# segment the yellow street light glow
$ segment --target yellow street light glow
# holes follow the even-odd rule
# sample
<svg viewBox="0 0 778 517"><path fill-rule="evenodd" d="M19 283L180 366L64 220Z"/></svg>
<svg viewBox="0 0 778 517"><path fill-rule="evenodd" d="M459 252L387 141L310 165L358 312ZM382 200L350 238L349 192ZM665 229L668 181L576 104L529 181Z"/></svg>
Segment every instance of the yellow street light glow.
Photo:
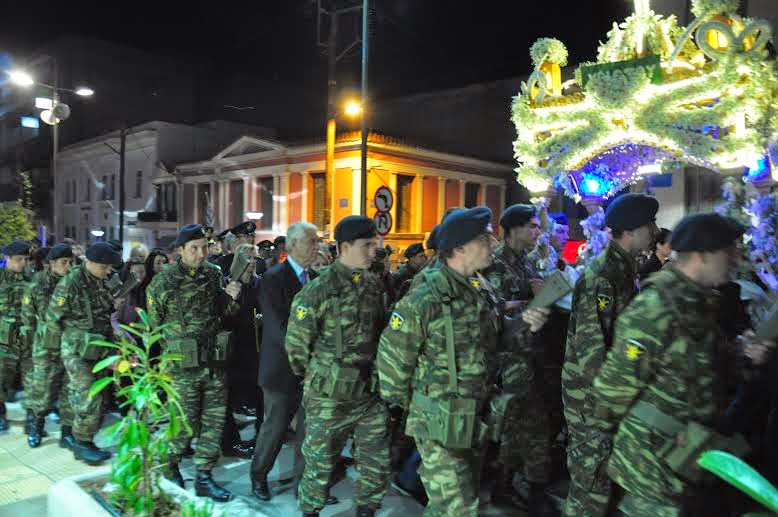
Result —
<svg viewBox="0 0 778 517"><path fill-rule="evenodd" d="M354 101L349 101L345 106L344 112L347 116L351 117L355 117L361 114L362 110L362 106L358 102Z"/></svg>

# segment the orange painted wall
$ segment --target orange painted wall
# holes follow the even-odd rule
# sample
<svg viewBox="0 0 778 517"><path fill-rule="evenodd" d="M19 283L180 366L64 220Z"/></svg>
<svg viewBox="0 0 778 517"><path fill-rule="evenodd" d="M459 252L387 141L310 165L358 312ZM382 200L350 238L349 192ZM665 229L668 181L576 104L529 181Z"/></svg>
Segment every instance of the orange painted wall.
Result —
<svg viewBox="0 0 778 517"><path fill-rule="evenodd" d="M424 176L422 210L422 232L429 232L438 222L438 216L437 212L438 206L438 177Z"/></svg>
<svg viewBox="0 0 778 517"><path fill-rule="evenodd" d="M391 172L385 169L371 168L367 177L366 204L368 217L373 217L376 210L374 204L375 193L381 186L389 187ZM396 203L396 192L392 192L395 194L395 205Z"/></svg>
<svg viewBox="0 0 778 517"><path fill-rule="evenodd" d="M332 220L333 228L342 219L347 216L352 214L354 200L352 196L353 192L353 177L354 171L350 168L340 168L335 170L334 186L335 198L333 210L333 216ZM341 207L341 200L346 199L346 205Z"/></svg>
<svg viewBox="0 0 778 517"><path fill-rule="evenodd" d="M288 194L287 198L288 202L288 216L289 224L296 222L301 221L303 217L302 211L303 189L303 179L301 174L297 173L293 173L289 175Z"/></svg>
<svg viewBox="0 0 778 517"><path fill-rule="evenodd" d="M460 206L459 182L456 180L446 180L445 204L445 208L456 207Z"/></svg>
<svg viewBox="0 0 778 517"><path fill-rule="evenodd" d="M500 205L500 191L499 187L493 186L486 186L486 204L492 211L493 216L491 221L496 230L498 222L503 209Z"/></svg>

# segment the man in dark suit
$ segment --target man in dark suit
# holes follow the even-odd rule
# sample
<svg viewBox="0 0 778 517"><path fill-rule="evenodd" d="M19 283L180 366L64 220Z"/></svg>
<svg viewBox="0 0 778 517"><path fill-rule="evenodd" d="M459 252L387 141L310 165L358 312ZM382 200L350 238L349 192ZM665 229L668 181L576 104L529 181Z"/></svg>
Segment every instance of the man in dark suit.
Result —
<svg viewBox="0 0 778 517"><path fill-rule="evenodd" d="M263 328L258 383L263 389L265 416L258 433L251 469L252 493L261 500L266 501L272 497L267 481L267 475L272 468L283 443L286 431L293 417L297 416L294 476L295 489L300 480L304 467L304 461L300 449L304 435L304 416L301 405L302 391L302 379L294 375L290 367L284 345L284 341L292 300L309 278L308 267L315 257L318 239L316 226L302 221L289 226L287 241L288 259L270 268L262 277L259 296L263 320ZM334 504L338 501L332 499L328 504Z"/></svg>

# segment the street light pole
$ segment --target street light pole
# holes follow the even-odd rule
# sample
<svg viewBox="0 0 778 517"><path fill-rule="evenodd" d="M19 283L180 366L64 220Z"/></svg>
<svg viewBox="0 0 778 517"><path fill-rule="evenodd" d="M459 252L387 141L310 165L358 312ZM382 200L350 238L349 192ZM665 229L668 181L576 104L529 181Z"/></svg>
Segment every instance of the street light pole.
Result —
<svg viewBox="0 0 778 517"><path fill-rule="evenodd" d="M122 246L124 246L124 226L125 204L125 168L126 134L126 126L123 125L120 131L120 153L119 176L119 241Z"/></svg>
<svg viewBox="0 0 778 517"><path fill-rule="evenodd" d="M60 227L58 203L59 193L57 182L57 165L59 142L59 128L58 119L54 115L52 130L52 161L50 169L54 194L53 215L54 234L60 243L62 240L62 235L60 232ZM52 100L53 100L52 109L59 103L59 93L58 89L59 85L58 76L58 64L55 58L52 58L54 69L54 84Z"/></svg>
<svg viewBox="0 0 778 517"><path fill-rule="evenodd" d="M361 89L361 101L362 105L361 118L361 179L360 184L361 208L360 215L367 215L367 145L368 139L366 119L367 118L368 94L368 61L369 39L368 28L369 0L363 0L362 15L362 66Z"/></svg>

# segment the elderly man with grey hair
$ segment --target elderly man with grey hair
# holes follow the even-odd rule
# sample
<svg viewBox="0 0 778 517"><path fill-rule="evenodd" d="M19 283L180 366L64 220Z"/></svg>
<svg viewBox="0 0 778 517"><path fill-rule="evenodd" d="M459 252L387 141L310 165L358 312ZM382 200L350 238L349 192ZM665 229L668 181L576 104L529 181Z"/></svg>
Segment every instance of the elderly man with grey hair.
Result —
<svg viewBox="0 0 778 517"><path fill-rule="evenodd" d="M262 387L264 399L264 418L258 433L251 469L252 493L262 501L270 500L272 496L267 480L267 476L274 464L284 440L285 433L292 419L297 415L295 460L293 469L295 486L299 483L305 465L300 449L304 435L304 417L301 404L302 392L302 380L294 375L290 367L284 346L284 342L292 301L294 297L310 279L309 265L315 260L319 239L316 226L306 222L296 222L288 228L286 239L286 250L288 254L286 261L272 266L262 277L259 296L263 319L263 328L258 383Z"/></svg>

